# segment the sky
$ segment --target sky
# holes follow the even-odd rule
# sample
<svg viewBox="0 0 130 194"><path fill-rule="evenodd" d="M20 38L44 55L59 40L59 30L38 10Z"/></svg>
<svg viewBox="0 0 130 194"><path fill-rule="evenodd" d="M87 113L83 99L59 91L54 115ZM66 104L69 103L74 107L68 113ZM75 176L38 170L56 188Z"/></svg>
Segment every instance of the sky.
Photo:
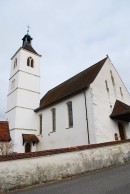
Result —
<svg viewBox="0 0 130 194"><path fill-rule="evenodd" d="M40 86L41 97L50 89L61 83L71 77L102 59L108 54L112 62L117 70L129 92L130 92L130 0L24 0L20 1L16 0L0 0L0 27L1 25L0 34L0 120L6 120L6 107L8 90L9 78L11 62L11 58L16 51L22 46L22 38L27 32L27 26L30 25L30 32L29 32L33 39L32 44L33 48L42 56L40 63L41 67L41 82Z"/></svg>

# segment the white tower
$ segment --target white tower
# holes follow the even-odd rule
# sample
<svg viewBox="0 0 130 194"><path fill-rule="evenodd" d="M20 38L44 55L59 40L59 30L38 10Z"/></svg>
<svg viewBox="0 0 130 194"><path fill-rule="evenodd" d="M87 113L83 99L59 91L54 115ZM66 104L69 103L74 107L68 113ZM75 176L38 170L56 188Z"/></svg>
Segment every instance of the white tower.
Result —
<svg viewBox="0 0 130 194"><path fill-rule="evenodd" d="M23 44L13 56L11 59L12 60L10 76L9 83L9 90L7 100L7 118L9 122L10 131L12 140L13 140L14 146L13 152L22 152L36 151L36 144L38 140L36 136L37 132L36 123L36 113L33 111L39 106L40 96L40 59L41 55L38 54L33 48L31 44L32 39L30 35L27 33L23 38Z"/></svg>

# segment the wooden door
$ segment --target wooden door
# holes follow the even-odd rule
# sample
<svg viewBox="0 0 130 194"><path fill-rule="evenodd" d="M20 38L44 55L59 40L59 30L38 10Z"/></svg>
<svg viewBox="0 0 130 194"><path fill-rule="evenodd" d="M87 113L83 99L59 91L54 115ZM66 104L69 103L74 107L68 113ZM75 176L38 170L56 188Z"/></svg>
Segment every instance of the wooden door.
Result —
<svg viewBox="0 0 130 194"><path fill-rule="evenodd" d="M30 143L26 143L25 148L25 153L30 152L31 152L31 144Z"/></svg>
<svg viewBox="0 0 130 194"><path fill-rule="evenodd" d="M118 123L119 132L121 140L125 140L126 139L123 125L120 123Z"/></svg>

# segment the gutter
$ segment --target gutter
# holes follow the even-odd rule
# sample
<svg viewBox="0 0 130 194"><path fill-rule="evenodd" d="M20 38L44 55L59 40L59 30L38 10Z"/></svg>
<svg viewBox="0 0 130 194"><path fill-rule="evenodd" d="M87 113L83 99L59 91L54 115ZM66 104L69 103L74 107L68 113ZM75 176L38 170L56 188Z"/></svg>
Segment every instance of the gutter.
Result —
<svg viewBox="0 0 130 194"><path fill-rule="evenodd" d="M88 116L87 105L86 96L86 92L84 90L83 94L84 93L85 107L86 114L86 118L87 130L88 144L90 144L90 140L89 129L88 120Z"/></svg>

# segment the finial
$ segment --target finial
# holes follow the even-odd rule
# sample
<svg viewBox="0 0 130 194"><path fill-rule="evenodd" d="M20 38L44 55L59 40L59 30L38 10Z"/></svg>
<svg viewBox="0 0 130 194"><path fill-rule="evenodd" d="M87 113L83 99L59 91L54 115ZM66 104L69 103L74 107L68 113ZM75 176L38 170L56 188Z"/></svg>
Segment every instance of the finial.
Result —
<svg viewBox="0 0 130 194"><path fill-rule="evenodd" d="M107 53L106 57L109 58L108 54Z"/></svg>
<svg viewBox="0 0 130 194"><path fill-rule="evenodd" d="M27 32L28 35L29 33L30 26L28 24L27 29L28 27Z"/></svg>

